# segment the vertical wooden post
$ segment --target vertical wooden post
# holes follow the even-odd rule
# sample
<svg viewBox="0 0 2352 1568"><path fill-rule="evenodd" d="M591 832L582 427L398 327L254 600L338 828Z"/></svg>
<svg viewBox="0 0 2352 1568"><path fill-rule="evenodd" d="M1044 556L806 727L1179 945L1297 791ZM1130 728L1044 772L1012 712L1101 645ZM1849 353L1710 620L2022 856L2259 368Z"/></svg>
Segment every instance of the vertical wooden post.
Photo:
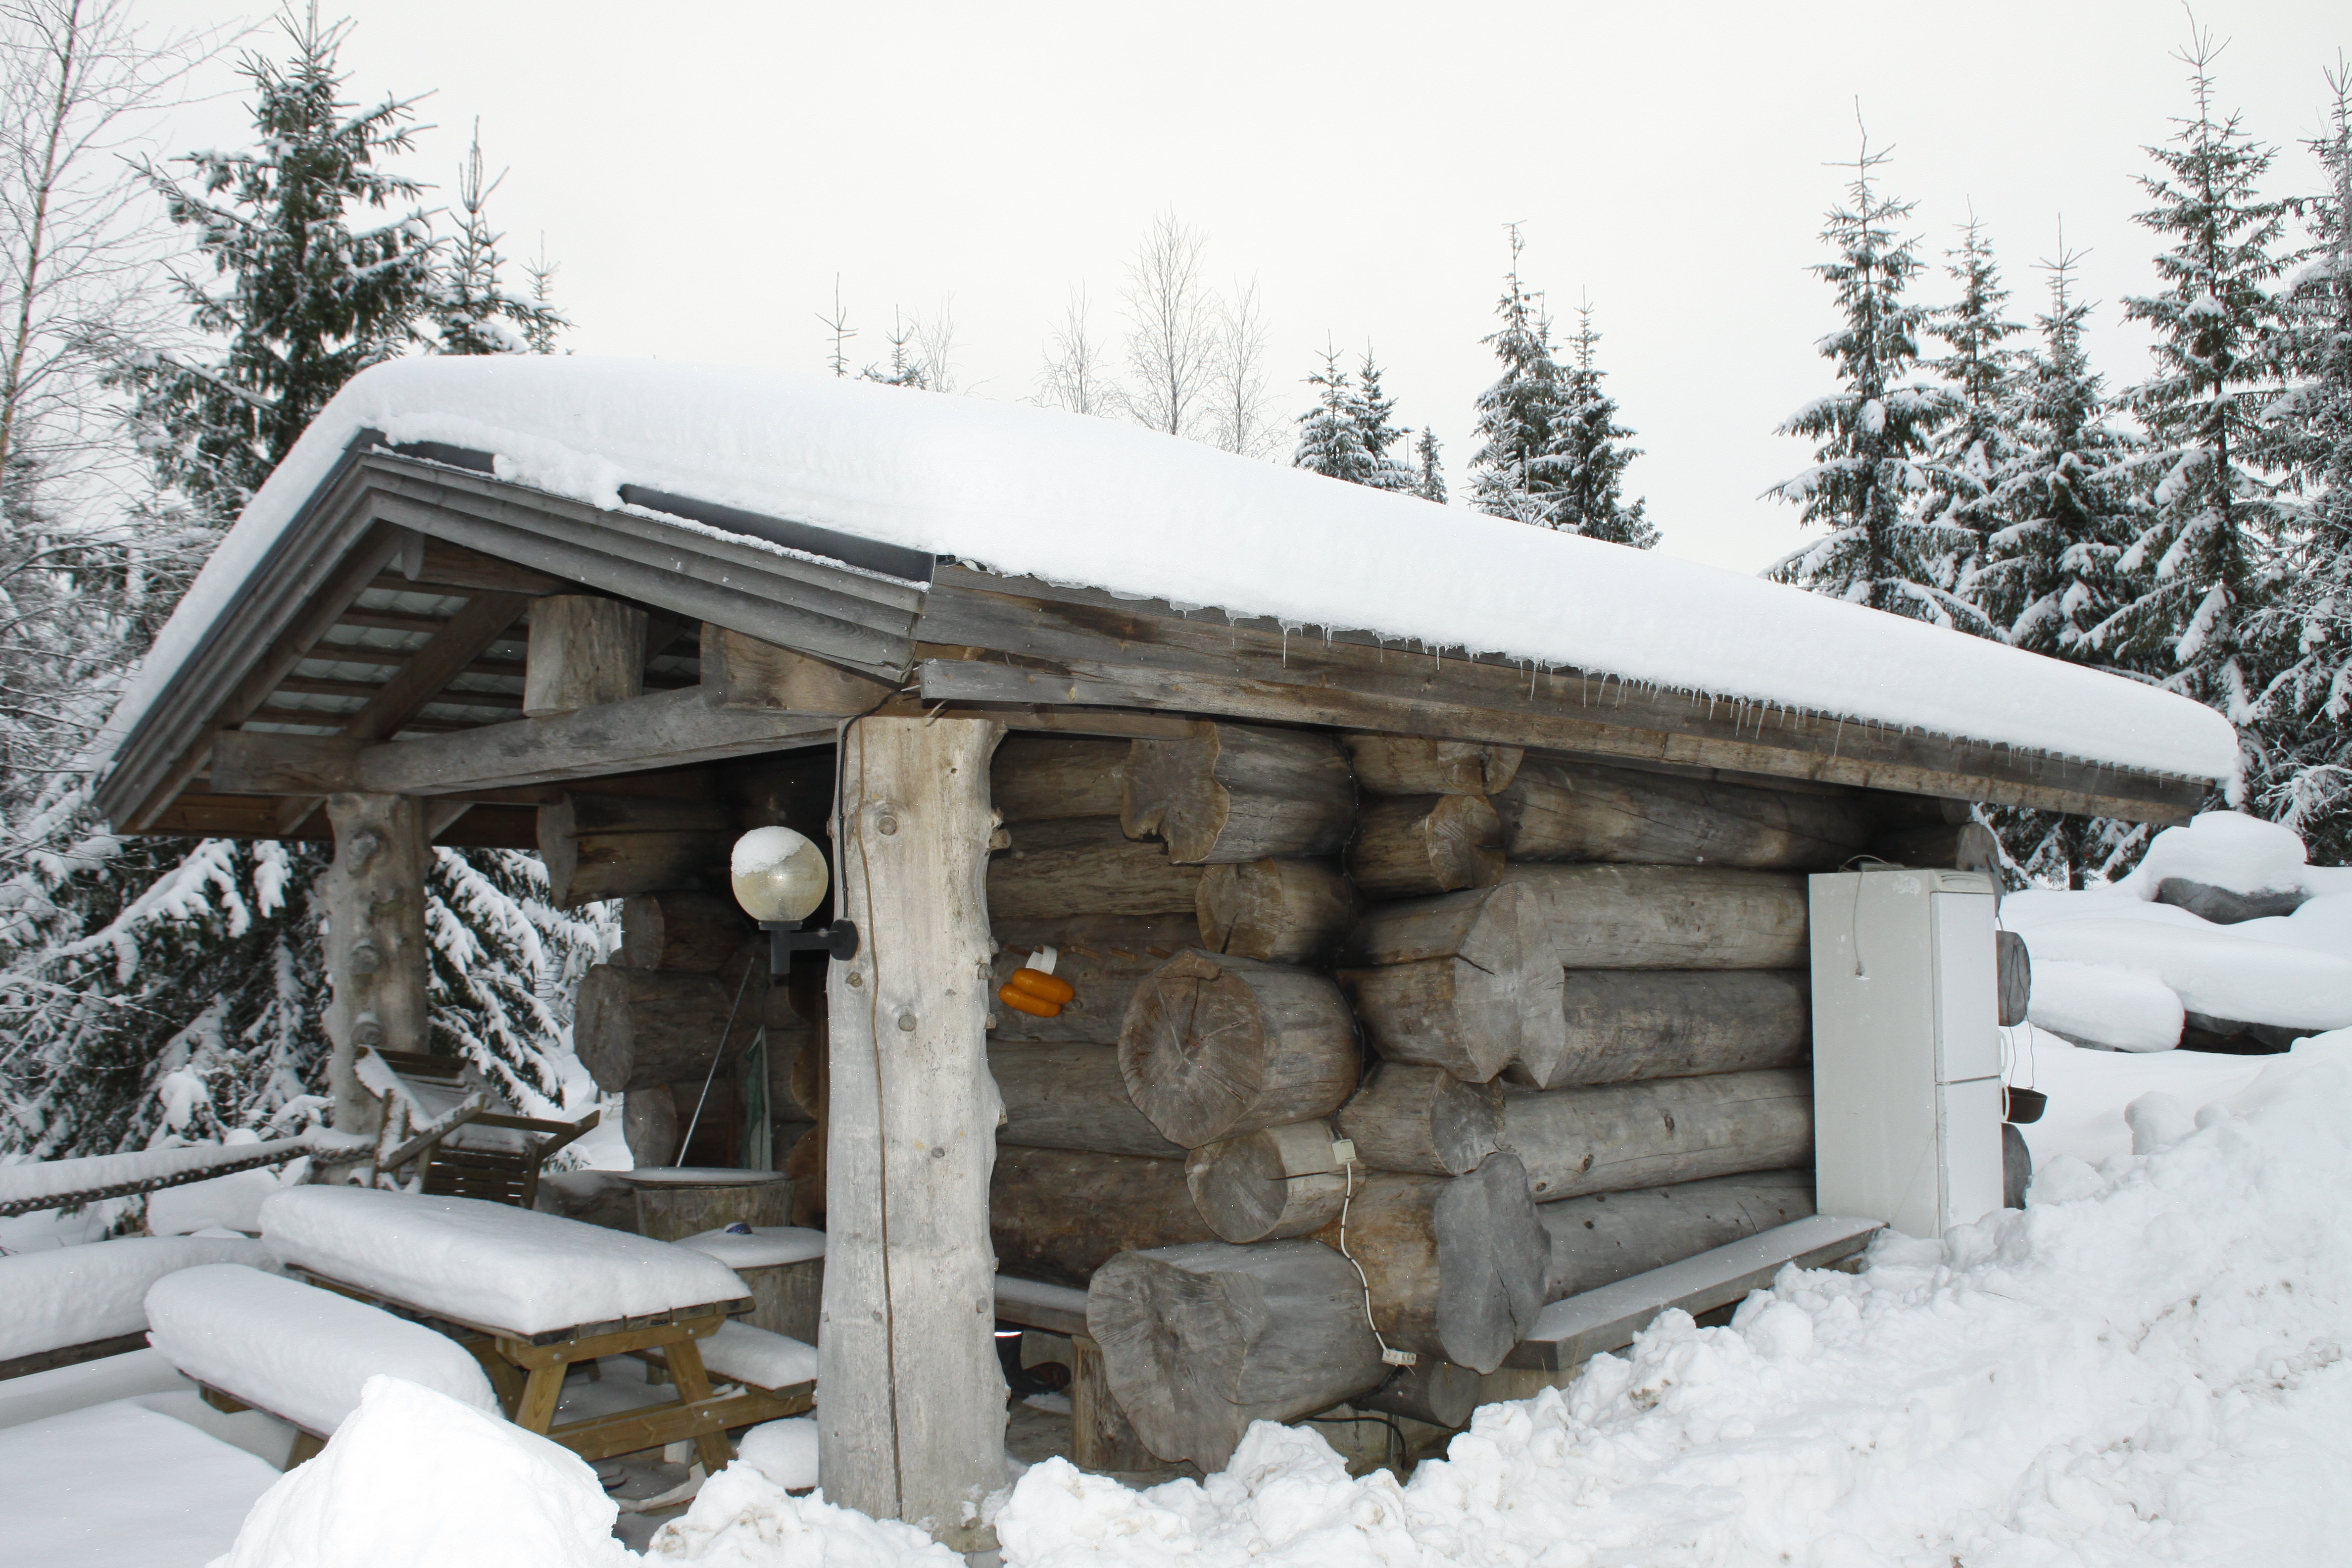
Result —
<svg viewBox="0 0 2352 1568"><path fill-rule="evenodd" d="M531 605L524 680L524 716L551 717L640 695L646 658L646 614L621 601L591 595L556 595L540 598Z"/></svg>
<svg viewBox="0 0 2352 1568"><path fill-rule="evenodd" d="M382 1104L353 1074L358 1051L364 1046L422 1053L429 1047L428 959L425 921L425 878L430 852L420 798L345 792L329 796L326 804L337 850L326 883L329 927L325 952L332 994L325 1019L331 1043L330 1084L337 1129L369 1133L381 1125Z"/></svg>
<svg viewBox="0 0 2352 1568"><path fill-rule="evenodd" d="M856 957L830 966L830 1138L827 1155L828 1236L819 1349L820 1478L828 1501L915 1523L960 1552L992 1548L992 1533L971 1520L977 1503L1003 1484L1005 1388L993 1344L993 1258L987 1223L999 1099L984 1055L991 953L983 881L992 826L987 769L1003 728L988 721L872 718L851 724L844 737L835 860L837 910L862 932Z"/></svg>

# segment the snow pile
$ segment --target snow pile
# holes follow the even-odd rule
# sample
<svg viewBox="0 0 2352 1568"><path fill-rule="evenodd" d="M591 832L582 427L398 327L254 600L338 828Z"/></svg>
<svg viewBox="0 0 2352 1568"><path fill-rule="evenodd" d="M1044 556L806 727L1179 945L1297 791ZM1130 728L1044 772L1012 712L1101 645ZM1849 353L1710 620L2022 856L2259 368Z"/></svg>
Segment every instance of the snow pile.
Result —
<svg viewBox="0 0 2352 1568"><path fill-rule="evenodd" d="M686 1515L663 1526L651 1542L643 1562L653 1564L692 1564L698 1568L963 1568L965 1559L911 1526L828 1505L818 1497L797 1498L752 1463L738 1462L726 1467L702 1488Z"/></svg>
<svg viewBox="0 0 2352 1568"><path fill-rule="evenodd" d="M2191 1114L2183 1100L2146 1096L2132 1117L2146 1152L2092 1165L2060 1156L2039 1173L2031 1207L1961 1229L1944 1246L1892 1237L1874 1247L1864 1276L1789 1270L1718 1330L1669 1313L1624 1355L1598 1357L1570 1389L1479 1411L1472 1429L1402 1488L1383 1472L1353 1481L1318 1436L1260 1425L1221 1475L1134 1493L1054 1459L1026 1472L996 1521L1009 1563L1030 1568L1330 1564L1770 1565L2129 1563L2181 1561L2318 1564L2338 1562L2352 1510L2340 1482L2352 1433L2352 1368L2343 1358L2352 1299L2352 1037L2305 1044L2234 1101Z"/></svg>
<svg viewBox="0 0 2352 1568"><path fill-rule="evenodd" d="M741 1229L714 1229L684 1238L677 1244L706 1253L735 1269L784 1265L820 1258L824 1255L825 1233L815 1229L787 1226L745 1227Z"/></svg>
<svg viewBox="0 0 2352 1568"><path fill-rule="evenodd" d="M640 1562L609 1534L617 1511L586 1462L545 1438L395 1376L370 1378L356 1410L318 1457L281 1478L251 1510L230 1552L212 1568L625 1568Z"/></svg>
<svg viewBox="0 0 2352 1568"><path fill-rule="evenodd" d="M289 1182L278 1173L263 1167L157 1190L147 1196L145 1214L147 1231L153 1236L185 1235L215 1227L257 1234L259 1205Z"/></svg>
<svg viewBox="0 0 2352 1568"><path fill-rule="evenodd" d="M238 1263L270 1268L268 1254L258 1243L243 1239L126 1237L0 1257L0 1361L137 1333L150 1326L144 1301L151 1287L173 1272L201 1266Z"/></svg>
<svg viewBox="0 0 2352 1568"><path fill-rule="evenodd" d="M2002 920L2023 935L2033 960L2032 1021L2073 1041L2125 1050L2162 1050L2178 1045L2185 1024L2229 1035L2250 1024L2293 1033L2352 1026L2352 872L2306 866L2300 838L2285 827L2231 813L2210 813L2157 836L2137 870L2111 886L2081 892L2025 890L2004 900ZM2289 914L2221 920L2264 907L2290 909Z"/></svg>
<svg viewBox="0 0 2352 1568"><path fill-rule="evenodd" d="M0 1518L6 1531L0 1559L29 1568L169 1568L203 1563L235 1536L240 1520L279 1478L275 1468L261 1458L131 1399L122 1398L0 1430Z"/></svg>
<svg viewBox="0 0 2352 1568"><path fill-rule="evenodd" d="M499 1408L482 1368L471 1354L446 1336L340 1294L230 1263L180 1270L157 1281L146 1297L152 1343L186 1374L314 1433L331 1434L359 1404L364 1385L377 1373L389 1373L493 1415Z"/></svg>
<svg viewBox="0 0 2352 1568"><path fill-rule="evenodd" d="M739 1462L759 1470L778 1486L792 1490L813 1489L818 1484L819 1440L817 1424L814 1417L803 1416L766 1423L747 1431L738 1444Z"/></svg>
<svg viewBox="0 0 2352 1568"><path fill-rule="evenodd" d="M980 563L996 570L1307 627L1355 628L1697 692L2206 778L2227 778L2237 762L2235 731L2217 711L2153 688L1738 574L1517 523L1237 457L1131 426L1050 410L790 373L558 356L402 359L363 371L341 391L276 470L182 602L110 721L118 741L146 712L362 428L495 453L499 477L613 509L625 482Z"/></svg>
<svg viewBox="0 0 2352 1568"><path fill-rule="evenodd" d="M281 1261L467 1322L526 1334L653 1314L746 1296L742 1282L723 1264L701 1252L608 1228L481 1200L316 1185L277 1193L260 1209L265 1243Z"/></svg>

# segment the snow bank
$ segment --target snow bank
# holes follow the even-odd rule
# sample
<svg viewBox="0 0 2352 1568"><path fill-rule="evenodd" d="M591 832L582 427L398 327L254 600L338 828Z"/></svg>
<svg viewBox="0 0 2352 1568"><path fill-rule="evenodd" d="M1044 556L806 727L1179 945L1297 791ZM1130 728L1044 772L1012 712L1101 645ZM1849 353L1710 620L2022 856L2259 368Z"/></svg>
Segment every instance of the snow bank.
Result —
<svg viewBox="0 0 2352 1568"><path fill-rule="evenodd" d="M1237 457L1129 426L1037 408L790 373L561 356L404 359L362 372L324 409L214 554L128 689L108 728L117 739L138 722L361 428L495 453L499 477L613 509L624 482L978 562L1001 571L1315 627L1357 628L1689 690L2206 778L2227 778L2236 766L2235 731L2212 710L2153 688L1706 565L1578 538Z"/></svg>
<svg viewBox="0 0 2352 1568"><path fill-rule="evenodd" d="M0 1430L0 1559L29 1568L194 1568L227 1548L247 1510L279 1478L273 1465L181 1421L125 1398Z"/></svg>
<svg viewBox="0 0 2352 1568"><path fill-rule="evenodd" d="M396 1377L370 1378L356 1410L319 1456L279 1479L253 1508L229 1552L211 1568L625 1568L640 1561L609 1534L617 1511L589 1466L567 1449L497 1417Z"/></svg>
<svg viewBox="0 0 2352 1568"><path fill-rule="evenodd" d="M2352 959L2234 935L2235 927L2183 930L2137 920L2076 919L2031 930L2025 933L2033 958L2150 974L2176 995L2187 1010L2218 1018L2323 1030L2352 1026ZM2036 1009L2034 1018L2066 1032ZM2037 966L2035 990L2042 984ZM2101 1044L2115 1043L2093 1033Z"/></svg>
<svg viewBox="0 0 2352 1568"><path fill-rule="evenodd" d="M388 1373L488 1413L499 1408L484 1372L471 1353L445 1335L340 1294L231 1263L188 1268L163 1278L149 1290L146 1304L152 1343L186 1374L315 1433L331 1434L359 1404L362 1389L376 1373Z"/></svg>
<svg viewBox="0 0 2352 1568"><path fill-rule="evenodd" d="M2062 961L2051 956L2063 944L2047 944L2033 950L2030 1016L2034 1023L2069 1039L2093 1041L2111 1050L2136 1052L2166 1051L2176 1047L2182 1037L2185 1009L2182 998L2154 973L2136 967L2107 967L2096 963Z"/></svg>
<svg viewBox="0 0 2352 1568"><path fill-rule="evenodd" d="M765 1423L746 1432L738 1444L739 1462L757 1469L778 1486L793 1490L811 1489L818 1484L819 1436L816 1420L809 1415Z"/></svg>
<svg viewBox="0 0 2352 1568"><path fill-rule="evenodd" d="M2201 813L2185 826L2167 829L2158 835L2134 871L2115 885L2137 898L2155 899L2163 882L2178 879L2243 894L2303 890L2306 869L2306 848L2294 831L2278 824L2231 812Z"/></svg>
<svg viewBox="0 0 2352 1568"><path fill-rule="evenodd" d="M245 1171L154 1191L146 1198L146 1227L154 1236L185 1235L215 1226L257 1234L259 1205L280 1187L280 1175L266 1168Z"/></svg>
<svg viewBox="0 0 2352 1568"><path fill-rule="evenodd" d="M150 1287L175 1271L201 1266L237 1263L270 1268L268 1253L257 1241L203 1238L126 1237L0 1257L0 1361L140 1332L150 1325L144 1304Z"/></svg>
<svg viewBox="0 0 2352 1568"><path fill-rule="evenodd" d="M702 1488L686 1515L663 1526L649 1544L644 1562L656 1564L693 1564L699 1568L963 1568L964 1559L911 1526L831 1506L817 1497L793 1498L774 1479L751 1464L738 1462L726 1467Z"/></svg>
<svg viewBox="0 0 2352 1568"><path fill-rule="evenodd" d="M262 1205L264 1242L281 1261L474 1323L527 1334L743 1298L747 1289L729 1268L701 1252L585 1223L479 1200L316 1185L278 1192Z"/></svg>

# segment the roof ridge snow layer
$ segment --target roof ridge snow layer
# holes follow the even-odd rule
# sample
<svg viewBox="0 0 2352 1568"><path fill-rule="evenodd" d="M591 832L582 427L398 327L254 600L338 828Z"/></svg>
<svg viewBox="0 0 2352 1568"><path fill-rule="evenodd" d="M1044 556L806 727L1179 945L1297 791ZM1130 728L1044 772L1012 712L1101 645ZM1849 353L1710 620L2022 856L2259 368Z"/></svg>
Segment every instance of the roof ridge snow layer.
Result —
<svg viewBox="0 0 2352 1568"><path fill-rule="evenodd" d="M613 510L624 507L623 486L679 496L1048 581L1307 626L1345 627L1685 690L2188 777L2225 780L2237 765L2234 728L2216 710L2150 686L1725 570L1358 486L1091 416L800 373L566 356L452 356L399 360L362 372L331 401L247 507L163 632L108 725L117 742L136 725L362 430L495 454L497 477Z"/></svg>

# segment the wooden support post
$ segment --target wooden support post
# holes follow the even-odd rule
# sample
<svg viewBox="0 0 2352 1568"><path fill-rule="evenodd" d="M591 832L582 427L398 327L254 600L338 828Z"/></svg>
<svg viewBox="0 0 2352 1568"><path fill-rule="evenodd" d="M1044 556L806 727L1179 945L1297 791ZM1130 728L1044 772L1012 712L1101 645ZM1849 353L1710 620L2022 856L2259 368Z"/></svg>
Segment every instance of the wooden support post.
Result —
<svg viewBox="0 0 2352 1568"><path fill-rule="evenodd" d="M328 921L326 956L332 994L325 1022L331 1045L330 1080L337 1130L373 1132L381 1123L382 1103L355 1077L356 1057L362 1047L424 1054L430 1042L425 901L429 847L424 828L424 803L415 797L340 792L327 798L337 850L327 880Z"/></svg>
<svg viewBox="0 0 2352 1568"><path fill-rule="evenodd" d="M1160 1461L1144 1446L1109 1387L1099 1346L1089 1336L1071 1335L1072 1362L1069 1396L1072 1407L1071 1459L1079 1468L1093 1472L1138 1471L1159 1468Z"/></svg>
<svg viewBox="0 0 2352 1568"><path fill-rule="evenodd" d="M982 889L992 834L988 764L1003 728L989 721L865 718L844 739L835 842L836 909L862 932L856 957L829 966L831 1078L826 1264L820 1342L820 1478L827 1500L878 1517L905 1519L961 1552L992 1549L993 1533L971 1520L978 1503L1003 1482L1004 1385L992 1342L994 1268L987 1220L999 1098L987 1070L984 1029L990 1001L990 931Z"/></svg>
<svg viewBox="0 0 2352 1568"><path fill-rule="evenodd" d="M646 613L618 600L587 595L559 595L543 598L532 606L525 677L524 712L527 718L552 717L636 697L641 692L646 639Z"/></svg>

